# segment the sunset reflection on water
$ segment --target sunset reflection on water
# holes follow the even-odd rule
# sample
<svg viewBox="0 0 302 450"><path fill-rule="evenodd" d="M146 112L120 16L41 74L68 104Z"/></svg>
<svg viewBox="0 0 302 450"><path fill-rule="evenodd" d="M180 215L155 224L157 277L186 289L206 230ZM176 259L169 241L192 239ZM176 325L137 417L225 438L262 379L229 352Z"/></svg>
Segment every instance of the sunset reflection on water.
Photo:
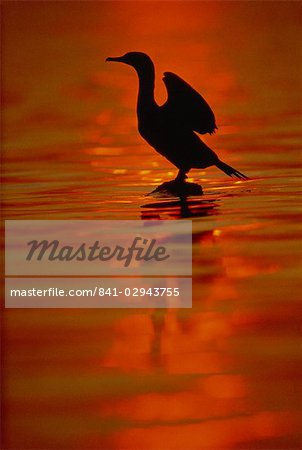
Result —
<svg viewBox="0 0 302 450"><path fill-rule="evenodd" d="M300 258L298 196L302 186L297 174L301 164L301 62L299 44L301 4L291 2L4 2L3 79L5 178L5 213L7 219L178 219L184 217L193 220L193 310L5 310L5 448L10 449L214 449L300 449L298 420L301 399L299 387L300 355L298 326L300 285L297 265ZM135 111L137 84L135 72L126 66L105 64L105 57L119 55L131 50L143 50L153 57L156 67L156 98L162 104L166 94L161 78L165 70L176 72L203 94L215 111L219 128L216 135L204 139L227 162L252 178L250 182L236 182L213 168L204 171L192 170L189 180L202 184L204 195L184 199L146 195L176 175L174 167L151 149L138 137Z"/></svg>

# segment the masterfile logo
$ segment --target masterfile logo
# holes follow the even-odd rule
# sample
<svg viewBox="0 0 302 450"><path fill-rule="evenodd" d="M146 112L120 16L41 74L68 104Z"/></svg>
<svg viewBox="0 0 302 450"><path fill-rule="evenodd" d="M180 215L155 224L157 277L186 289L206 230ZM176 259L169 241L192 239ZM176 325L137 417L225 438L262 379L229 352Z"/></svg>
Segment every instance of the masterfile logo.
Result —
<svg viewBox="0 0 302 450"><path fill-rule="evenodd" d="M6 275L110 275L175 275L190 276L192 272L192 222L187 220L175 221L81 221L23 221L6 221Z"/></svg>
<svg viewBox="0 0 302 450"><path fill-rule="evenodd" d="M129 267L132 261L149 261L153 259L159 262L167 259L171 256L166 252L165 246L157 246L156 239L146 239L136 236L128 249L118 245L112 247L108 246L101 246L100 242L96 241L91 245L84 242L75 248L68 245L60 245L60 241L56 240L50 242L46 240L39 241L34 240L27 243L30 249L26 258L27 262L35 258L40 262L45 256L50 261L70 261L74 260L79 261L109 261L115 259L123 262L124 267Z"/></svg>
<svg viewBox="0 0 302 450"><path fill-rule="evenodd" d="M191 307L192 243L192 225L189 220L177 221L6 221L6 307L17 308L144 308L166 307L181 308Z"/></svg>

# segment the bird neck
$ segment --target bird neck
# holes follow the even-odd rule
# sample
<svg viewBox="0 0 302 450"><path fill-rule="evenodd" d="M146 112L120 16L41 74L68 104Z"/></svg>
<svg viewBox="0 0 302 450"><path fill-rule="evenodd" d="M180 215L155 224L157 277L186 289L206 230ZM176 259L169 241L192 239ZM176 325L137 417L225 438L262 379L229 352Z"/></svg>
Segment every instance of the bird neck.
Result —
<svg viewBox="0 0 302 450"><path fill-rule="evenodd" d="M155 105L154 93L155 83L155 72L153 64L148 67L141 70L137 70L139 81L139 87L137 107L138 109L151 107Z"/></svg>

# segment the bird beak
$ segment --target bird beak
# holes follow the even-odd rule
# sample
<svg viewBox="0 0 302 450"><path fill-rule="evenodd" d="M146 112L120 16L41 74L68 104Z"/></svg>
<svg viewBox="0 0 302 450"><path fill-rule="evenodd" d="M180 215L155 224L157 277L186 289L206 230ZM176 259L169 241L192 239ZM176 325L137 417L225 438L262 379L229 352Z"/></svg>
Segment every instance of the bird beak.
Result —
<svg viewBox="0 0 302 450"><path fill-rule="evenodd" d="M122 55L121 57L110 57L106 58L106 60L104 61L109 62L111 61L116 62L124 62Z"/></svg>

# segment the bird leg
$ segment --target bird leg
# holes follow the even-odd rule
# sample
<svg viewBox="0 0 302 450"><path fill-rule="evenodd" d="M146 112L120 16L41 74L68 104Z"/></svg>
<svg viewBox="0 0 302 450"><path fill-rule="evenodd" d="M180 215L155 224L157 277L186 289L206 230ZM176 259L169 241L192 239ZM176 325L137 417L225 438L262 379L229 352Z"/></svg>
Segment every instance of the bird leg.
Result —
<svg viewBox="0 0 302 450"><path fill-rule="evenodd" d="M183 169L179 169L179 171L177 175L177 176L174 181L177 182L184 182L184 181L187 177L186 172L187 171Z"/></svg>

